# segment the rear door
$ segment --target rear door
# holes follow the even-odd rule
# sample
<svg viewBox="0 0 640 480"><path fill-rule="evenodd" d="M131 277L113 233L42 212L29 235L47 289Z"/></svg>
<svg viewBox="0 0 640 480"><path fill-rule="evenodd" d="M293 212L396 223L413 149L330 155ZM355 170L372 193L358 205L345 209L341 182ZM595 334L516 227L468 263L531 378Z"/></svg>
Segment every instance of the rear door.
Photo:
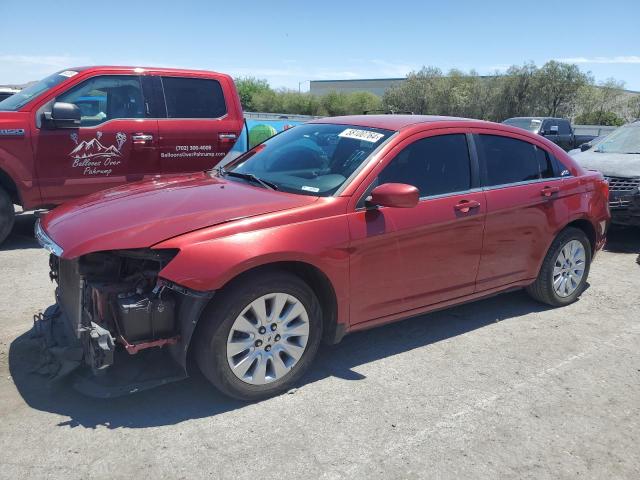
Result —
<svg viewBox="0 0 640 480"><path fill-rule="evenodd" d="M389 154L393 159L369 181L367 192L382 183L403 183L416 186L420 191L421 199L415 208L365 208L362 201L349 216L349 226L352 240L350 262L351 294L350 304L352 323L358 323L400 313L473 293L482 247L482 235L485 212L484 194L478 187L477 170L471 160L466 134L453 132L447 135L421 134L404 141Z"/></svg>
<svg viewBox="0 0 640 480"><path fill-rule="evenodd" d="M76 104L81 112L81 124L79 128L69 129L46 128L40 124L33 135L36 169L43 198L46 203L57 204L69 199L128 182L135 181L159 171L157 142L158 132L158 120L152 117L144 93L140 75L97 75L83 81L62 93L38 111L37 115L51 107L54 101Z"/></svg>
<svg viewBox="0 0 640 480"><path fill-rule="evenodd" d="M234 145L240 133L243 123L235 98L226 78L210 78L179 76L160 76L167 117L159 121L160 141L160 165L163 173L199 171L211 168L220 162Z"/></svg>
<svg viewBox="0 0 640 480"><path fill-rule="evenodd" d="M541 147L528 142L524 137L512 137L492 130L473 136L479 157L487 208L482 256L478 275L477 290L481 291L503 286L526 279L533 279L537 274L537 268L555 234L568 217L568 210L562 188L563 179L551 154Z"/></svg>

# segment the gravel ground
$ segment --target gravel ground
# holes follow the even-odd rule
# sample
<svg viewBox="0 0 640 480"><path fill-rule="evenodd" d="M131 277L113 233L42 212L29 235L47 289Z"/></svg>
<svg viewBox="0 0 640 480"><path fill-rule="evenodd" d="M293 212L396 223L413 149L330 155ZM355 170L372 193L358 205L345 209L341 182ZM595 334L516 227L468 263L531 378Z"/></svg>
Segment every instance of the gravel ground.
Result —
<svg viewBox="0 0 640 480"><path fill-rule="evenodd" d="M80 396L65 384L49 389L29 369L35 355L26 335L33 315L51 303L54 289L48 278L47 254L32 241L33 214L21 214L16 232L0 251L0 435L0 478L119 478L139 476L161 478L315 478L328 479L425 478L640 479L640 266L634 262L640 250L640 230L613 231L606 251L599 254L592 268L589 288L578 303L561 309L548 309L530 300L523 292L516 292L346 337L339 346L323 348L311 372L295 392L248 406L221 396L200 377L124 398L104 402Z"/></svg>

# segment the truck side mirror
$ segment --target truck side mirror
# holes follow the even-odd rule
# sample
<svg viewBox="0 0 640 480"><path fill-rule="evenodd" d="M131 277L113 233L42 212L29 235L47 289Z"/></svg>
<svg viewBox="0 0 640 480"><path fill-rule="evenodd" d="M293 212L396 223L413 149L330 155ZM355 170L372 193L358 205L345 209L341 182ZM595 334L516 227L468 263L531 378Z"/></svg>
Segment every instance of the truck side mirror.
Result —
<svg viewBox="0 0 640 480"><path fill-rule="evenodd" d="M81 121L81 112L78 106L74 104L61 102L54 102L51 112L46 112L43 114L44 118L44 123L51 128L62 128L60 129L76 128L80 127Z"/></svg>

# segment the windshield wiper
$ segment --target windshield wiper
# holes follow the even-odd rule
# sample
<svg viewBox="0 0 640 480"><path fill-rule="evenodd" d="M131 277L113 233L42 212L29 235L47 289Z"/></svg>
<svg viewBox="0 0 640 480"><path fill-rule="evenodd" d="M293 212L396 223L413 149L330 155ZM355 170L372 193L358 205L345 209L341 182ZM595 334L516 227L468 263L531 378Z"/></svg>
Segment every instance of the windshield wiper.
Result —
<svg viewBox="0 0 640 480"><path fill-rule="evenodd" d="M271 182L262 179L251 173L245 173L233 171L228 171L221 167L218 171L220 175L227 175L236 177L251 181L259 184L265 188L272 190L278 190L277 185Z"/></svg>

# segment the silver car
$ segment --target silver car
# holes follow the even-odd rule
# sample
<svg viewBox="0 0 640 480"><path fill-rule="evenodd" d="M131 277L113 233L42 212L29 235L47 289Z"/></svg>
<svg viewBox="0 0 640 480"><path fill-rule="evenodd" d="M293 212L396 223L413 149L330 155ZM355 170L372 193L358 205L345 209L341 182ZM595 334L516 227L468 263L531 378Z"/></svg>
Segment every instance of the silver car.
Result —
<svg viewBox="0 0 640 480"><path fill-rule="evenodd" d="M600 171L609 181L612 222L618 224L640 226L640 121L635 121L619 128L600 141L591 149L577 153L572 157L585 168Z"/></svg>

